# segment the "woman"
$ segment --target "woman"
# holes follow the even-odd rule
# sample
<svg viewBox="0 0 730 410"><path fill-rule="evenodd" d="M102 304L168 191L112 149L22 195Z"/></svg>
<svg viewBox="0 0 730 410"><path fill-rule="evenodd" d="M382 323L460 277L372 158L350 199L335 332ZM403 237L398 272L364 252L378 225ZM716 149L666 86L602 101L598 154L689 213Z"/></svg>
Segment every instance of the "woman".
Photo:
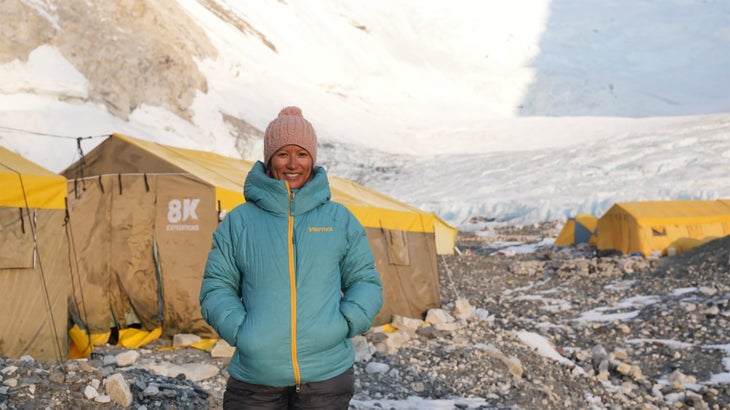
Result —
<svg viewBox="0 0 730 410"><path fill-rule="evenodd" d="M354 352L350 338L367 330L382 304L382 286L364 230L352 214L343 206L332 201L326 171L316 165L317 141L314 129L297 107L285 107L267 127L264 136L264 162L257 162L247 176L244 187L245 203L233 209L215 230L200 293L201 311L204 318L236 350L227 368L230 375L224 397L224 409L277 409L298 408L347 409L354 390Z"/></svg>

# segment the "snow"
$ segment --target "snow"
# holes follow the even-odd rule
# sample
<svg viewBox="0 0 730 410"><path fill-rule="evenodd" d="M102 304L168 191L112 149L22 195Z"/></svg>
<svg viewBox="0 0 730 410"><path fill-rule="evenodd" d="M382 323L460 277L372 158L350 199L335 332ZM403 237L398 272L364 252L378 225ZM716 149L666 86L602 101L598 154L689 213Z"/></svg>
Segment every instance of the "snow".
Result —
<svg viewBox="0 0 730 410"><path fill-rule="evenodd" d="M611 322L621 320L628 320L637 317L640 312L640 308L650 305L657 302L657 298L652 296L641 296L637 297L628 298L618 302L615 306L605 307L600 307L583 313L575 320L595 322ZM611 313L611 312L621 310L625 312Z"/></svg>
<svg viewBox="0 0 730 410"><path fill-rule="evenodd" d="M411 396L404 400L380 400L374 401L352 400L350 404L350 409L361 410L379 408L397 410L418 410L422 409L437 410L451 410L455 408L482 408L491 404L484 399L470 398L431 400L420 398L422 397Z"/></svg>
<svg viewBox="0 0 730 410"><path fill-rule="evenodd" d="M519 331L516 336L528 346L532 347L542 356L552 359L558 363L572 367L575 366L575 363L561 355L555 349L548 339L534 332L523 331Z"/></svg>
<svg viewBox="0 0 730 410"><path fill-rule="evenodd" d="M165 143L239 156L219 112L224 111L263 129L283 105L298 104L317 129L321 141L341 143L335 151L319 157L337 163L336 174L356 180L410 204L437 213L448 222L467 231L474 216L502 223L529 224L546 220L563 220L579 213L602 214L616 201L730 198L725 172L730 162L730 54L725 52L730 36L730 6L727 2L695 1L634 1L524 0L501 4L471 0L456 7L440 2L391 2L323 1L314 6L307 2L221 2L259 34L245 33L217 17L196 1L182 0L178 3L204 28L219 51L217 59L198 62L208 81L208 93L198 93L191 123L158 107L141 106L125 121L110 116L103 106L81 102L90 85L52 45L42 45L25 61L15 60L0 66L0 143L57 172L79 158L75 138L120 132ZM47 19L59 25L52 2L29 2ZM245 154L246 159L260 159L260 141ZM87 152L102 139L85 140L81 147ZM362 168L378 167L378 171L363 173ZM275 53L260 38L277 47Z"/></svg>
<svg viewBox="0 0 730 410"><path fill-rule="evenodd" d="M139 106L126 121L110 115L103 105L84 102L91 85L52 45L40 45L26 61L13 60L0 66L0 144L57 173L79 158L76 138L83 137L82 148L86 153L110 133L119 132L168 144L238 156L219 112L236 115L262 130L284 105L299 105L318 133L321 142L333 142L337 148L327 154L339 176L351 177L396 198L435 213L462 230L479 230L482 225L470 222L474 216L499 223L528 224L589 213L599 216L617 201L730 198L730 52L730 2L691 0L593 0L517 0L510 2L464 1L460 3L340 0L269 2L219 1L257 31L245 33L210 13L198 1L181 0L177 2L202 26L219 51L217 59L198 62L208 81L208 93L198 93L191 123L158 107ZM599 322L632 318L638 308L653 301L650 296L581 314L580 320ZM413 398L403 402L380 402L386 408L452 408L454 401L429 401ZM25 0L57 29L62 30L53 1ZM522 340L558 362L563 361L541 336L525 333ZM260 142L243 155L247 159L260 159ZM715 383L730 383L729 372L712 377ZM502 250L512 254L532 250L520 245ZM260 39L276 45L276 53Z"/></svg>

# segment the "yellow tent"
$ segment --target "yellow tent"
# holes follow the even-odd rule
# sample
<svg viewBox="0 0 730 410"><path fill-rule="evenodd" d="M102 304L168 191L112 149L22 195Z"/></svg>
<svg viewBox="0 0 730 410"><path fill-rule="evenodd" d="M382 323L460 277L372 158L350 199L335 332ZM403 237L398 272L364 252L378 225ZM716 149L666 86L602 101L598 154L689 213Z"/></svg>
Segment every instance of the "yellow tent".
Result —
<svg viewBox="0 0 730 410"><path fill-rule="evenodd" d="M47 359L63 360L68 356L68 340L66 334L68 314L67 302L69 290L70 269L65 226L65 200L67 183L66 179L0 146L0 244L0 287L5 293L0 300L0 311L3 317L0 321L0 355L17 358L24 355L29 355L36 359Z"/></svg>
<svg viewBox="0 0 730 410"><path fill-rule="evenodd" d="M88 153L83 160L72 165L62 173L68 178L70 220L79 256L79 281L86 284L84 289L75 289L70 304L74 320L92 333L105 333L112 325L121 329L136 323L149 330L162 326L164 334L195 333L205 337L216 336L199 313L198 292L213 231L228 211L243 201L243 182L254 163L205 152L174 147L121 135L115 133ZM384 286L384 305L374 324L389 323L393 314L419 318L430 308L440 305L437 247L439 241L446 250L453 250L456 231L432 213L424 212L348 180L330 177L332 199L346 205L365 227Z"/></svg>
<svg viewBox="0 0 730 410"><path fill-rule="evenodd" d="M596 245L596 231L598 218L589 214L580 214L575 217L567 220L563 228L555 240L554 244L559 246L574 245L585 243L591 245Z"/></svg>
<svg viewBox="0 0 730 410"><path fill-rule="evenodd" d="M730 200L678 200L676 201L654 201L615 203L598 221L598 231L597 246L599 250L616 250L626 254L640 253L645 256L660 253L665 255L672 250L679 253L708 241L730 234Z"/></svg>
<svg viewBox="0 0 730 410"><path fill-rule="evenodd" d="M65 178L46 169L0 146L0 187L0 205L6 207L25 208L56 209L65 210L66 182Z"/></svg>

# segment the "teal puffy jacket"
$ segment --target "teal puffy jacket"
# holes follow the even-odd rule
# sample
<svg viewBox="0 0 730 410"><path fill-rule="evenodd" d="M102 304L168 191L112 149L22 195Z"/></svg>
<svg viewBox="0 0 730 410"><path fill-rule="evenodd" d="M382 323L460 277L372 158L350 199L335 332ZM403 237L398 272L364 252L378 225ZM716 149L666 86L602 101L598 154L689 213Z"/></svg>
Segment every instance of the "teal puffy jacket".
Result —
<svg viewBox="0 0 730 410"><path fill-rule="evenodd" d="M228 366L229 375L240 381L270 386L290 386L329 379L346 371L354 362L354 352L350 338L369 329L382 304L382 286L363 227L343 205L330 201L329 183L324 168L315 167L312 179L299 189L290 192L285 182L267 177L263 163L257 162L247 176L244 187L245 203L238 206L227 215L213 234L213 246L209 253L200 294L201 311L204 318L225 341L237 348Z"/></svg>

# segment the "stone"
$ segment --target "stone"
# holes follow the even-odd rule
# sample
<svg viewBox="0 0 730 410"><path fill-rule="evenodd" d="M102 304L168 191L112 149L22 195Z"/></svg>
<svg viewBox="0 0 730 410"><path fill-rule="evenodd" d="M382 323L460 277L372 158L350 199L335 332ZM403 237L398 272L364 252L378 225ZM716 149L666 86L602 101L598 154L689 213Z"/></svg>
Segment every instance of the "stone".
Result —
<svg viewBox="0 0 730 410"><path fill-rule="evenodd" d="M170 377L176 377L181 374L185 376L188 380L194 381L198 381L210 378L216 376L220 371L218 367L213 365L207 364L190 363L178 365L167 362L161 362L145 366L156 373Z"/></svg>
<svg viewBox="0 0 730 410"><path fill-rule="evenodd" d="M700 313L709 316L715 316L719 314L720 312L719 307L715 305L713 305L701 311Z"/></svg>
<svg viewBox="0 0 730 410"><path fill-rule="evenodd" d="M235 347L230 346L225 340L221 339L214 345L210 352L211 357L218 358L225 357L223 358L228 358L232 357L235 351Z"/></svg>
<svg viewBox="0 0 730 410"><path fill-rule="evenodd" d="M182 333L173 335L173 346L178 347L189 346L198 343L202 340L200 336L193 334Z"/></svg>
<svg viewBox="0 0 730 410"><path fill-rule="evenodd" d="M86 398L90 400L92 400L99 396L99 392L93 386L89 385L87 385L84 389L83 393Z"/></svg>
<svg viewBox="0 0 730 410"><path fill-rule="evenodd" d="M118 404L123 407L127 407L131 405L133 401L132 394L129 385L124 377L121 373L116 373L105 379L105 389L107 394L113 402Z"/></svg>
<svg viewBox="0 0 730 410"><path fill-rule="evenodd" d="M398 315L394 315L391 322L391 326L401 330L411 330L415 332L419 328L424 325L424 321L420 319L411 318L403 316Z"/></svg>
<svg viewBox="0 0 730 410"><path fill-rule="evenodd" d="M366 362L371 359L374 353L378 351L376 347L368 341L366 337L361 335L357 335L352 338L352 342L355 353L355 360L358 362Z"/></svg>
<svg viewBox="0 0 730 410"><path fill-rule="evenodd" d="M118 367L125 367L133 365L136 361L139 356L139 352L135 350L126 350L116 355L116 363Z"/></svg>
<svg viewBox="0 0 730 410"><path fill-rule="evenodd" d="M627 360L628 358L628 354L626 350L620 349L615 349L612 353L611 355L614 359L619 360Z"/></svg>
<svg viewBox="0 0 730 410"><path fill-rule="evenodd" d="M62 384L65 382L66 378L65 374L63 372L59 371L53 371L48 377L48 379L52 382L56 384Z"/></svg>
<svg viewBox="0 0 730 410"><path fill-rule="evenodd" d="M592 358L594 362L600 362L607 359L608 358L608 354L605 349L602 345L596 345L591 349L592 354Z"/></svg>
<svg viewBox="0 0 730 410"><path fill-rule="evenodd" d="M438 308L434 308L428 310L425 321L430 323L433 325L451 323L455 321L454 317L447 312L443 309Z"/></svg>
<svg viewBox="0 0 730 410"><path fill-rule="evenodd" d="M474 312L475 316L479 319L484 322L493 322L494 320L494 316L489 314L491 313L486 309L480 308L476 308Z"/></svg>
<svg viewBox="0 0 730 410"><path fill-rule="evenodd" d="M366 365L365 369L366 373L371 374L377 374L386 373L390 368L390 366L384 363L375 362L371 362Z"/></svg>
<svg viewBox="0 0 730 410"><path fill-rule="evenodd" d="M636 365L632 365L629 374L632 379L636 381L643 381L644 377L640 366Z"/></svg>
<svg viewBox="0 0 730 410"><path fill-rule="evenodd" d="M438 323L433 325L434 328L439 331L444 332L450 333L455 332L463 327L462 323L456 322L451 322L449 323Z"/></svg>
<svg viewBox="0 0 730 410"><path fill-rule="evenodd" d="M417 330L416 333L418 336L423 337L429 339L435 339L442 336L444 334L443 333L432 326L427 326Z"/></svg>
<svg viewBox="0 0 730 410"><path fill-rule="evenodd" d="M94 399L95 402L100 403L109 403L112 401L110 396L108 395L103 395L99 394L101 395L97 395Z"/></svg>
<svg viewBox="0 0 730 410"><path fill-rule="evenodd" d="M475 316L474 309L466 298L460 298L455 301L454 316L458 319L466 320L471 318Z"/></svg>
<svg viewBox="0 0 730 410"><path fill-rule="evenodd" d="M613 363L616 367L616 371L621 374L624 375L629 375L632 369L632 366L626 363L618 361L616 361Z"/></svg>
<svg viewBox="0 0 730 410"><path fill-rule="evenodd" d="M158 395L160 391L158 387L156 386L147 386L143 391L143 395L146 397L154 396Z"/></svg>

